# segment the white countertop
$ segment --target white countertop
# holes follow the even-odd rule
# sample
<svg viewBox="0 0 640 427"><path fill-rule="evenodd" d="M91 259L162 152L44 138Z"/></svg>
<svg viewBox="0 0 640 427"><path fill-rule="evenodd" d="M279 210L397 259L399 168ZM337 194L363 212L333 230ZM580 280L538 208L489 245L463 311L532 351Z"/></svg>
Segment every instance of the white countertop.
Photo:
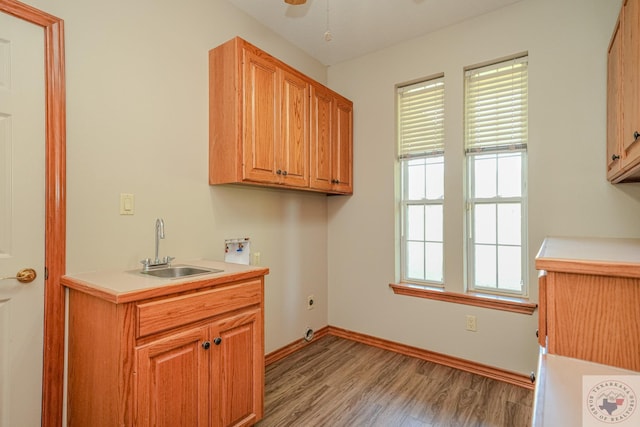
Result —
<svg viewBox="0 0 640 427"><path fill-rule="evenodd" d="M632 371L582 360L551 354L541 353L539 363L534 406L534 414L532 422L532 427L582 427L583 401L583 377L587 375L640 375L640 372Z"/></svg>
<svg viewBox="0 0 640 427"><path fill-rule="evenodd" d="M269 269L261 266L255 266L200 259L198 260L175 260L171 266L185 265L223 270L222 272L205 274L179 278L161 278L139 273L142 269L92 271L64 275L61 281L64 286L91 294L116 303L121 303L173 293L197 289L204 286L210 286L258 277L269 273Z"/></svg>
<svg viewBox="0 0 640 427"><path fill-rule="evenodd" d="M538 270L613 276L640 278L640 239L634 238L602 238L580 237L546 237L536 257L535 265Z"/></svg>

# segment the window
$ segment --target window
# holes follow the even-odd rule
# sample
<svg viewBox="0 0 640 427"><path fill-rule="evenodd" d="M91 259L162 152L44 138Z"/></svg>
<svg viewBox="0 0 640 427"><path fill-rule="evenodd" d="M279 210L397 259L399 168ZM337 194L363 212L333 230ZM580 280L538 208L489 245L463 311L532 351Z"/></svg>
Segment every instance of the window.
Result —
<svg viewBox="0 0 640 427"><path fill-rule="evenodd" d="M444 151L444 77L439 77L414 84L398 88L398 159L400 168L401 188L400 206L401 216L401 281L422 282L439 285L443 283L443 249Z"/></svg>
<svg viewBox="0 0 640 427"><path fill-rule="evenodd" d="M527 229L526 224L527 118L528 114L527 107L527 56L483 67L467 70L465 74L465 141L467 184L466 192L467 210L467 289L476 291L521 296L527 296Z"/></svg>

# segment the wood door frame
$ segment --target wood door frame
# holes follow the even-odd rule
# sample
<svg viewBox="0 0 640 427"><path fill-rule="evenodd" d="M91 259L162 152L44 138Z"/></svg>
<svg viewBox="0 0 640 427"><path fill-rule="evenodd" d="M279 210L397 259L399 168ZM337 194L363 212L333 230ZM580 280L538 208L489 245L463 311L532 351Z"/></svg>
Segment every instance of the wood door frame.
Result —
<svg viewBox="0 0 640 427"><path fill-rule="evenodd" d="M42 27L44 32L45 84L45 154L45 263L44 326L42 394L42 427L62 426L64 363L65 292L59 280L65 271L66 239L66 105L65 82L64 29L63 20L15 0L0 0L0 11Z"/></svg>

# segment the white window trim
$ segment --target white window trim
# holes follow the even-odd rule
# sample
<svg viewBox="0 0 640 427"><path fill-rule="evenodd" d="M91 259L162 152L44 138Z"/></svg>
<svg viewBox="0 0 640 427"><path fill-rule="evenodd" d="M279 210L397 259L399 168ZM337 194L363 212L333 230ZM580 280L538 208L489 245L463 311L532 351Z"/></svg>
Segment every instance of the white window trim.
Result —
<svg viewBox="0 0 640 427"><path fill-rule="evenodd" d="M522 161L521 180L521 197L472 198L475 189L472 177L473 173L472 156L485 154L487 153L468 153L465 160L467 165L465 169L467 173L465 198L466 202L466 243L465 247L466 259L466 287L468 291L482 293L527 298L529 289L528 254L528 202L527 191L528 187L527 180L528 173L527 168L527 153L525 149L515 150L504 149L499 151L495 150L491 153L509 153L515 151L521 152L523 157ZM475 224L473 223L474 205L479 204L491 204L512 203L515 202L521 203L521 273L522 287L521 291L512 291L507 289L493 288L474 285L475 249L473 228Z"/></svg>
<svg viewBox="0 0 640 427"><path fill-rule="evenodd" d="M444 74L439 74L419 81L401 85L396 88L398 135L398 151L397 160L399 165L400 183L399 213L400 255L399 259L400 280L404 282L424 284L440 288L444 287L444 277L438 281L422 280L408 277L407 266L407 247L408 243L406 229L408 221L408 206L416 206L439 205L444 209L444 193L440 199L428 199L412 200L408 199L408 187L407 182L409 162L416 159L423 159L444 156ZM440 115L439 120L435 123L421 123L413 122L403 129L403 125L408 125L401 122L401 112L403 105L400 97L404 94L429 94L426 103L424 99L416 105L428 105L427 110ZM444 267L445 261L443 252L442 267L442 277L444 274ZM444 247L445 236L443 235L441 243ZM415 116L415 111L409 109L410 113ZM423 242L429 242L426 238ZM404 135L407 139L403 140Z"/></svg>
<svg viewBox="0 0 640 427"><path fill-rule="evenodd" d="M476 292L528 298L528 229L527 178L528 102L528 54L521 54L513 57L480 66L467 68L465 72L464 95L465 174L466 174L464 195L466 206L465 233L465 287L467 292ZM501 289L496 282L496 288L480 286L475 286L474 206L479 203L507 203L511 201L521 202L521 291ZM521 169L521 197L513 198L504 198L500 197L481 199L473 199L474 190L472 158L477 155L493 153L506 153L518 151L523 153ZM514 108L510 110L494 111L501 119L512 120L518 125L514 128L502 128L495 122L490 121L495 116L486 114L488 110L481 108L470 110L467 103L469 95L477 101L479 94L494 93L496 87L511 89L507 91L498 90L496 95L517 94L525 99L524 104L512 102L510 97L500 98L500 103ZM512 79L503 79L507 72L508 66L517 71ZM469 128L469 122L479 120L479 128ZM481 85L468 86L469 79L480 81ZM502 116L503 111L512 111ZM518 87L521 91L512 89Z"/></svg>
<svg viewBox="0 0 640 427"><path fill-rule="evenodd" d="M427 284L425 285L434 286L440 288L444 288L444 276L438 281L417 279L408 277L407 266L407 246L408 240L406 234L406 228L408 220L408 206L418 206L437 205L441 206L444 212L444 196L438 199L424 199L416 200L408 199L406 179L408 175L408 165L409 161L418 158L414 156L412 159L400 159L401 179L401 197L400 201L401 223L400 227L401 237L400 249L401 257L401 265L400 269L401 273L401 282ZM435 154L420 156L420 158L430 158L443 156L443 153L433 153ZM443 252L442 269L442 274L444 275L446 261ZM442 243L444 248L445 235L441 241L431 241L426 239L421 242L433 242Z"/></svg>

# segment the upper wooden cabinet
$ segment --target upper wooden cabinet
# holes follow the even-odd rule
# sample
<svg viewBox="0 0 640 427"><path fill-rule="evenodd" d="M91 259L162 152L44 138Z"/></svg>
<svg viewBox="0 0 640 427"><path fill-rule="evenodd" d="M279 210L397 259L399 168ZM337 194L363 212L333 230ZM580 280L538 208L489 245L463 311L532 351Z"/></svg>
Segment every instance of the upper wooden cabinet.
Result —
<svg viewBox="0 0 640 427"><path fill-rule="evenodd" d="M607 143L606 147L607 163L607 179L612 180L619 175L622 163L620 154L621 152L620 141L622 140L621 89L622 84L621 79L621 40L620 21L618 21L614 30L613 36L609 47L607 67L608 71L607 94Z"/></svg>
<svg viewBox="0 0 640 427"><path fill-rule="evenodd" d="M316 189L331 192L348 194L352 193L352 143L353 107L352 102L321 85L311 85L311 133L310 156L311 171L310 186Z"/></svg>
<svg viewBox="0 0 640 427"><path fill-rule="evenodd" d="M302 77L281 67L276 63L258 52L246 47L242 49L244 79L241 83L244 90L241 102L243 108L244 128L242 141L243 159L243 180L272 184L285 184L290 186L303 187L308 186L308 123L305 119L305 113L308 109L309 85ZM230 161L226 158L216 159L216 163ZM234 103L228 102L227 109Z"/></svg>
<svg viewBox="0 0 640 427"><path fill-rule="evenodd" d="M244 40L237 37L209 51L210 81L209 85L210 105L209 184L239 183L324 192L332 194L352 194L352 103ZM323 93L319 111L315 93Z"/></svg>
<svg viewBox="0 0 640 427"><path fill-rule="evenodd" d="M637 73L640 68L640 0L626 0L623 5L610 42L608 53L607 106L607 178L614 183L640 181L640 82L637 77Z"/></svg>

